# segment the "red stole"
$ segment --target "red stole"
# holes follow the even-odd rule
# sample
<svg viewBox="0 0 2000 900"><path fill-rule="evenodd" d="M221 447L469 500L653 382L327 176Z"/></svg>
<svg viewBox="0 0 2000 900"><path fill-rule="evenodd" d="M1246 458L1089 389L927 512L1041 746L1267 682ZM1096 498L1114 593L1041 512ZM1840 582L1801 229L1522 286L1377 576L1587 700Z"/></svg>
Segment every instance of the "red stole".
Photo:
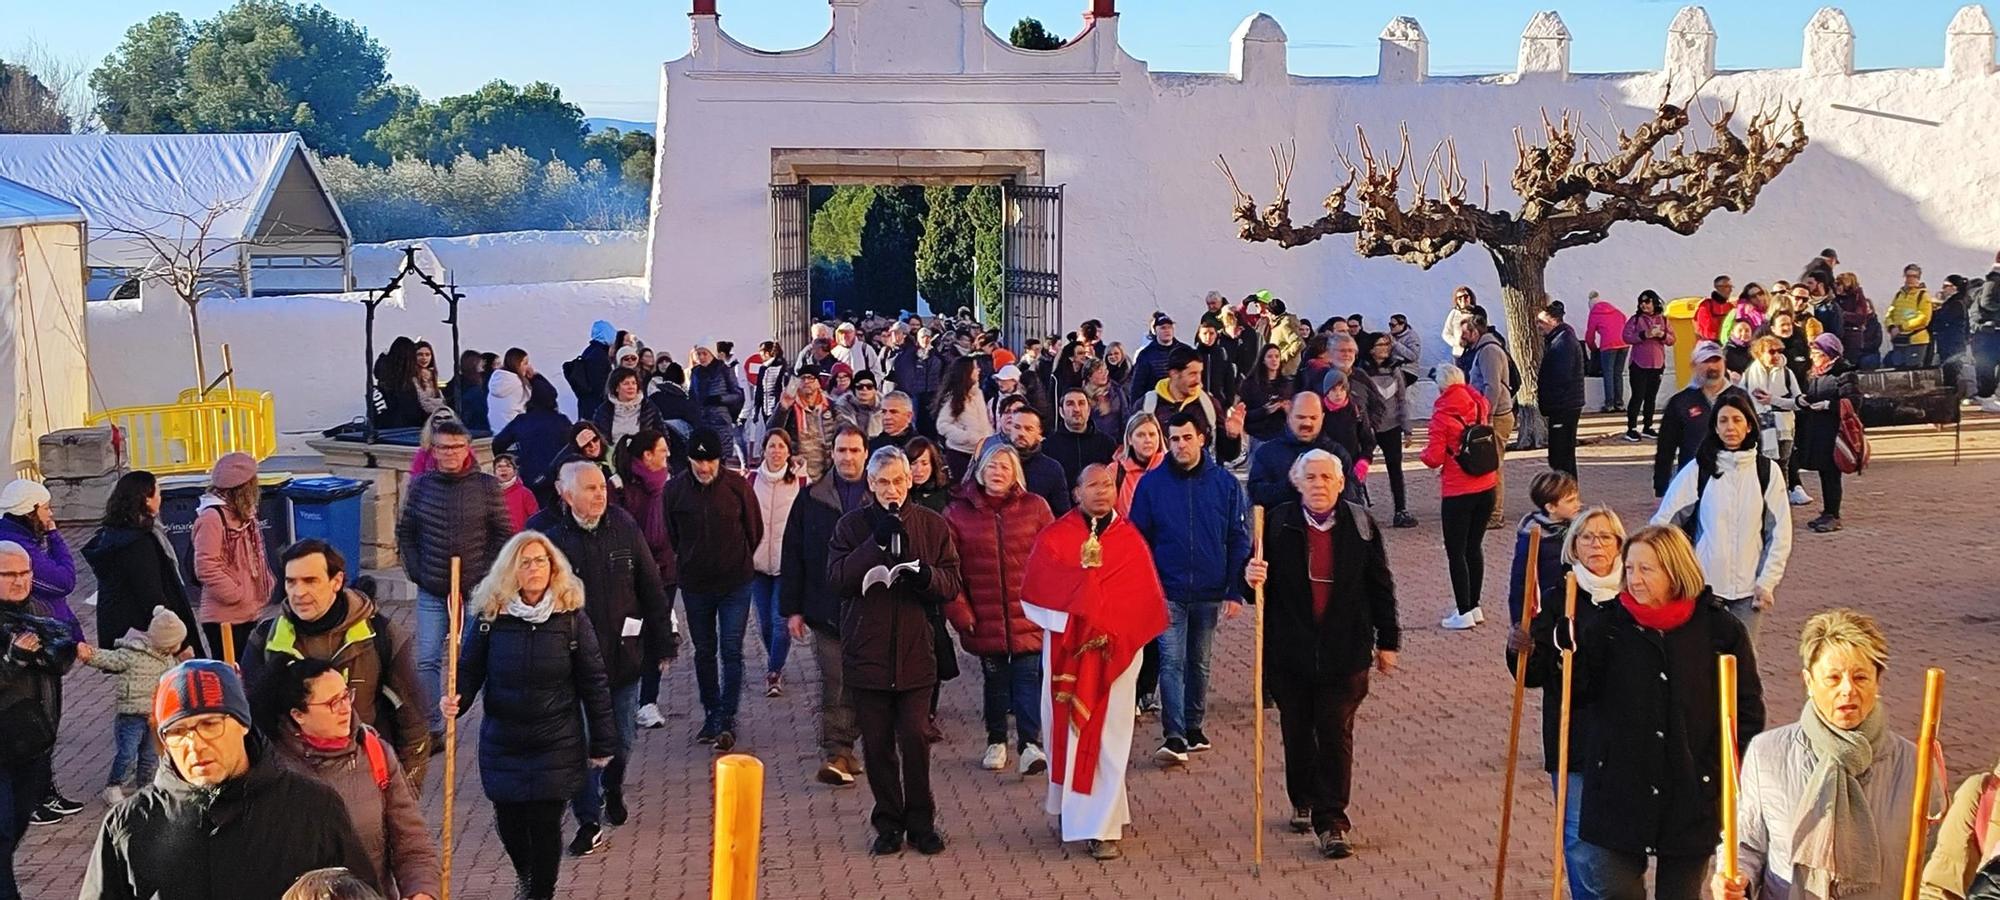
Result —
<svg viewBox="0 0 2000 900"><path fill-rule="evenodd" d="M1072 510L1039 533L1029 559L1021 596L1025 602L1069 615L1066 631L1051 634L1048 652L1052 722L1047 723L1052 781L1087 795L1091 792L1103 734L1104 715L1131 715L1131 710L1107 710L1112 682L1131 665L1146 643L1163 633L1168 623L1165 599L1148 546L1136 528L1118 517L1099 535L1102 565L1088 569L1081 567L1082 549L1091 529L1080 510ZM1077 743L1072 757L1068 745L1074 727ZM1065 773L1065 762L1074 758L1074 767Z"/></svg>
<svg viewBox="0 0 2000 900"><path fill-rule="evenodd" d="M1696 601L1692 598L1681 598L1657 607L1651 607L1641 604L1628 592L1621 591L1619 595L1620 603L1641 626L1660 631L1672 631L1684 625L1693 615Z"/></svg>

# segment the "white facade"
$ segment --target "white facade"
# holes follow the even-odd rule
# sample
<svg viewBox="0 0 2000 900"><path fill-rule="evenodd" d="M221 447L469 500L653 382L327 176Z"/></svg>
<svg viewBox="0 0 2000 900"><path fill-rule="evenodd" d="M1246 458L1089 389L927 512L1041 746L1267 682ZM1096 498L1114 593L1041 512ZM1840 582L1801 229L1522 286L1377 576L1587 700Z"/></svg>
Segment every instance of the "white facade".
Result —
<svg viewBox="0 0 2000 900"><path fill-rule="evenodd" d="M722 31L730 0L722 0L723 17L692 15L693 50L663 67L645 334L676 335L698 314L705 330L750 342L771 333L771 184L775 149L1028 151L1042 156L1042 183L1065 184L1064 322L1102 317L1115 338L1134 340L1151 309L1190 310L1212 288L1237 296L1268 287L1304 315L1407 313L1423 335L1436 335L1451 286L1470 283L1483 297L1498 297L1498 281L1483 252L1470 247L1428 273L1394 260L1361 260L1340 237L1292 251L1237 240L1230 191L1211 163L1222 153L1261 203L1271 198L1270 146L1296 139L1299 163L1291 192L1296 220L1310 220L1336 177L1335 148L1355 152L1355 125L1364 126L1379 150L1406 121L1419 157L1444 136L1454 137L1476 201L1484 165L1492 173L1494 206L1513 206L1514 128L1537 134L1543 110L1572 109L1602 137L1646 119L1667 90L1682 104L1697 86L1707 108L1735 100L1739 124L1762 106L1800 104L1812 144L1746 216L1718 213L1691 239L1643 224L1620 224L1607 242L1560 253L1549 273L1550 292L1573 306L1591 289L1625 306L1644 287L1671 297L1706 293L1712 274L1731 272L1738 283L1794 277L1822 246L1832 246L1872 293L1886 301L1905 262L1924 264L1933 284L1948 272L1984 272L2000 242L2000 147L1976 139L2000 113L1992 27L1979 7L1967 7L1950 26L1943 69L1853 71L1853 33L1838 10L1824 10L1801 30L1806 68L1715 73L1715 32L1699 7L1683 11L1663 39L1663 55L1618 74L1570 73L1570 34L1556 14L1540 13L1525 27L1517 73L1447 78L1428 73L1429 45L1418 22L1399 17L1381 34L1382 74L1350 78L1290 76L1282 27L1269 16L1250 16L1233 36L1229 74L1156 73L1117 46L1117 15L1094 18L1068 47L1047 53L1016 50L987 28L983 0L831 0L832 29L814 46L776 53L745 47ZM1691 139L1711 140L1698 113Z"/></svg>

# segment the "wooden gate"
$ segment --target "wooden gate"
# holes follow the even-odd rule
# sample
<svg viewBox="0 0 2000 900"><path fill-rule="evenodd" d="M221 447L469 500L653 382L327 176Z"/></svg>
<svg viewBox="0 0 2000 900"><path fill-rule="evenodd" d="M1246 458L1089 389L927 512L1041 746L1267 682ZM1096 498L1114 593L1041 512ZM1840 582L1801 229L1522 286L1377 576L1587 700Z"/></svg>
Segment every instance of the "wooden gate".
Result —
<svg viewBox="0 0 2000 900"><path fill-rule="evenodd" d="M1006 347L1019 348L1029 338L1062 334L1061 286L1063 186L1023 185L1009 183L1002 186L1004 314L1001 339Z"/></svg>

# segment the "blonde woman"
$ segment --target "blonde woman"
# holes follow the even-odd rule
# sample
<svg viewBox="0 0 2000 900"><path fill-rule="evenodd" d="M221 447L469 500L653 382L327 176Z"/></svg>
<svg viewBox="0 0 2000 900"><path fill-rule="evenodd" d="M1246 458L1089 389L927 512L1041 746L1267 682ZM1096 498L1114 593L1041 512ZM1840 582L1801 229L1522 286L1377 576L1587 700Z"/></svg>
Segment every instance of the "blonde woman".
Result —
<svg viewBox="0 0 2000 900"><path fill-rule="evenodd" d="M553 900L563 848L561 830L565 804L583 786L588 767L601 768L615 755L617 735L605 668L593 628L582 615L584 589L565 556L540 532L523 531L504 544L487 577L474 588L471 605L477 618L467 623L458 672L458 693L440 698L442 714L454 717L467 710L483 688L487 692L478 753L482 787L494 806L496 829L518 876L517 897Z"/></svg>
<svg viewBox="0 0 2000 900"><path fill-rule="evenodd" d="M1909 811L1914 797L1918 753L1913 742L1890 731L1879 702L1880 680L1889 659L1885 638L1873 618L1844 608L1820 613L1806 621L1798 650L1808 699L1798 721L1752 739L1742 761L1737 822L1739 877L1711 876L1713 898L1737 900L1753 894L1766 900L1822 900L1833 897L1886 900L1900 896L1900 864L1909 839ZM1924 808L1938 809L1944 798L1937 789Z"/></svg>
<svg viewBox="0 0 2000 900"><path fill-rule="evenodd" d="M1571 762L1584 774L1576 862L1585 897L1643 898L1648 868L1654 869L1655 900L1698 900L1721 826L1717 655L1735 654L1739 672L1737 695L1739 746L1763 730L1765 715L1753 646L1745 628L1706 588L1693 546L1678 527L1653 524L1629 535L1624 550L1624 584L1617 600L1575 637L1573 719L1590 737L1585 757ZM1571 628L1560 622L1553 631L1555 647L1571 647Z"/></svg>

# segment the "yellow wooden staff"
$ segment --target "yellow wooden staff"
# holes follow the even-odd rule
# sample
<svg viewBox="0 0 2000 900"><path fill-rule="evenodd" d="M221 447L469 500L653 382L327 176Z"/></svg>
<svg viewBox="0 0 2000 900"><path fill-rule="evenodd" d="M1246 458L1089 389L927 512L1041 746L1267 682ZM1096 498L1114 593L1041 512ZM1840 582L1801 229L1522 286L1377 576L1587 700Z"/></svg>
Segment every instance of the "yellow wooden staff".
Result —
<svg viewBox="0 0 2000 900"><path fill-rule="evenodd" d="M1253 605L1253 694L1251 708L1253 712L1253 877L1261 877L1261 863L1263 855L1264 759L1264 588L1261 582L1254 590ZM1264 527L1265 511L1262 506L1253 506L1252 514L1253 559L1262 563L1264 557Z"/></svg>
<svg viewBox="0 0 2000 900"><path fill-rule="evenodd" d="M1494 900L1502 900L1505 892L1505 881L1521 722L1525 698L1527 668L1531 653L1530 649L1517 654L1509 737L1505 770L1505 782L1500 818L1499 842L1494 889ZM1536 579L1541 538L1541 530L1530 530L1524 581L1523 602L1518 627L1522 635L1527 635L1539 601L1539 586Z"/></svg>
<svg viewBox="0 0 2000 900"><path fill-rule="evenodd" d="M1932 763L1936 756L1937 736L1945 674L1942 669L1933 667L1926 670L1922 717L1917 745L1918 763L1914 796L1910 813L1910 832L1902 883L1901 897L1905 900L1917 900L1929 822L1927 817L1932 784L1938 775Z"/></svg>
<svg viewBox="0 0 2000 900"><path fill-rule="evenodd" d="M453 813L455 800L456 716L446 717L444 724L443 812L441 842L441 900L450 900L454 839ZM450 588L448 596L448 627L444 692L446 696L457 698L457 679L463 623L463 601L461 595L461 559L453 556L450 565Z"/></svg>
<svg viewBox="0 0 2000 900"><path fill-rule="evenodd" d="M1551 891L1552 900L1562 900L1566 875L1565 840L1565 813L1568 793L1567 784L1569 765L1569 740L1573 682L1572 675L1573 647L1561 650L1562 683L1560 704L1558 750L1558 764L1556 779L1554 876ZM1575 572L1566 573L1565 588L1565 620L1574 623L1578 587Z"/></svg>
<svg viewBox="0 0 2000 900"><path fill-rule="evenodd" d="M1719 746L1722 780L1721 808L1722 846L1721 873L1732 882L1739 877L1737 829L1738 772L1737 737L1737 657L1725 654L1718 657L1719 725Z"/></svg>

